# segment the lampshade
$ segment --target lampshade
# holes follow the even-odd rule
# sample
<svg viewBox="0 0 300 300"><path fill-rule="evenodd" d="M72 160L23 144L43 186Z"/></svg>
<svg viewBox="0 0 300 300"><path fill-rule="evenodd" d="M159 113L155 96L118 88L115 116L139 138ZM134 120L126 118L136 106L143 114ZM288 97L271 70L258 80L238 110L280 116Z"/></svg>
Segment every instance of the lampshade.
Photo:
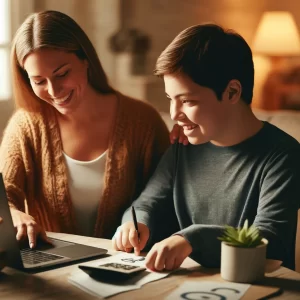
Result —
<svg viewBox="0 0 300 300"><path fill-rule="evenodd" d="M300 55L300 41L298 32L296 24L293 17L291 13L284 11L272 11L270 12L265 12L262 17L258 26L254 39L252 48L255 53L262 54L270 56L291 56Z"/></svg>

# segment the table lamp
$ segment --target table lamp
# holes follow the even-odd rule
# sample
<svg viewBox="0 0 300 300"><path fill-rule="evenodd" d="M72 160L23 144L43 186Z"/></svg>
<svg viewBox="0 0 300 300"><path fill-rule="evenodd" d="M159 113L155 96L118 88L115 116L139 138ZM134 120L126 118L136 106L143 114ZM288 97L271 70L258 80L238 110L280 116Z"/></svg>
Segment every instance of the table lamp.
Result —
<svg viewBox="0 0 300 300"><path fill-rule="evenodd" d="M252 49L254 53L263 55L268 56L271 60L274 67L279 63L282 57L296 56L300 55L300 40L296 24L293 17L291 13L286 11L269 11L264 13L259 23L253 42Z"/></svg>
<svg viewBox="0 0 300 300"><path fill-rule="evenodd" d="M300 40L297 27L293 17L291 13L286 11L269 11L264 13L258 25L254 38L252 46L253 54L257 54L265 57L269 59L271 64L260 64L256 63L256 70L259 70L256 76L256 85L261 87L260 97L257 97L256 106L259 108L270 110L282 109L285 105L283 99L284 99L282 90L289 90L290 86L284 85L282 81L282 75L287 66L287 62L284 58L300 56ZM257 78L262 79L259 83ZM259 61L256 56L257 63Z"/></svg>

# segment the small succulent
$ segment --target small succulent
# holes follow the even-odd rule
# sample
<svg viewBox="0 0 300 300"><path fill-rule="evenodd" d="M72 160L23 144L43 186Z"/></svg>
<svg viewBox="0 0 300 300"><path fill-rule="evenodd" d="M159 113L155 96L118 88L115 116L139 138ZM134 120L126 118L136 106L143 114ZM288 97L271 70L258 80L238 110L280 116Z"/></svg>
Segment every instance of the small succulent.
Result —
<svg viewBox="0 0 300 300"><path fill-rule="evenodd" d="M261 236L258 228L253 225L252 224L249 228L248 225L248 220L246 219L242 228L235 228L231 226L225 226L225 230L224 231L223 236L218 238L219 240L223 241L229 245L236 247L252 248L257 247L257 246L262 244L262 236Z"/></svg>

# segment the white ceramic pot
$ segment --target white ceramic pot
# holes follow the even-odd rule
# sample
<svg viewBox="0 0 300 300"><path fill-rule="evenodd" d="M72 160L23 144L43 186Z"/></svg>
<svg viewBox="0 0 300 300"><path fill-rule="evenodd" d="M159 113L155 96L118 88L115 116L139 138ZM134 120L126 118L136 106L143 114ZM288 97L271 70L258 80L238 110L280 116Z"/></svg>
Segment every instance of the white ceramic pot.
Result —
<svg viewBox="0 0 300 300"><path fill-rule="evenodd" d="M226 280L234 282L245 283L250 283L261 280L264 276L264 273L266 261L266 249L268 242L266 239L262 239L263 244L258 246L254 248L245 248L230 246L226 242L222 242L221 247L221 277Z"/></svg>

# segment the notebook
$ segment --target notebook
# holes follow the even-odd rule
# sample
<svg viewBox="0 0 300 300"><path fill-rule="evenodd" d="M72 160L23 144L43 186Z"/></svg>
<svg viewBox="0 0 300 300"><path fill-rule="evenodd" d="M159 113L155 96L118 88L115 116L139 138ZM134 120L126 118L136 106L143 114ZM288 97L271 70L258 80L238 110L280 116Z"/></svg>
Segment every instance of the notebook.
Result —
<svg viewBox="0 0 300 300"><path fill-rule="evenodd" d="M49 238L53 245L38 242L36 247L34 249L30 249L27 241L26 247L16 240L16 229L14 228L9 206L2 174L0 172L0 217L4 220L0 225L0 249L4 250L6 253L5 257L7 266L18 269L29 270L40 270L44 268L57 266L71 262L76 261L89 259L103 255L107 253L107 249L98 248L61 240L57 239Z"/></svg>

